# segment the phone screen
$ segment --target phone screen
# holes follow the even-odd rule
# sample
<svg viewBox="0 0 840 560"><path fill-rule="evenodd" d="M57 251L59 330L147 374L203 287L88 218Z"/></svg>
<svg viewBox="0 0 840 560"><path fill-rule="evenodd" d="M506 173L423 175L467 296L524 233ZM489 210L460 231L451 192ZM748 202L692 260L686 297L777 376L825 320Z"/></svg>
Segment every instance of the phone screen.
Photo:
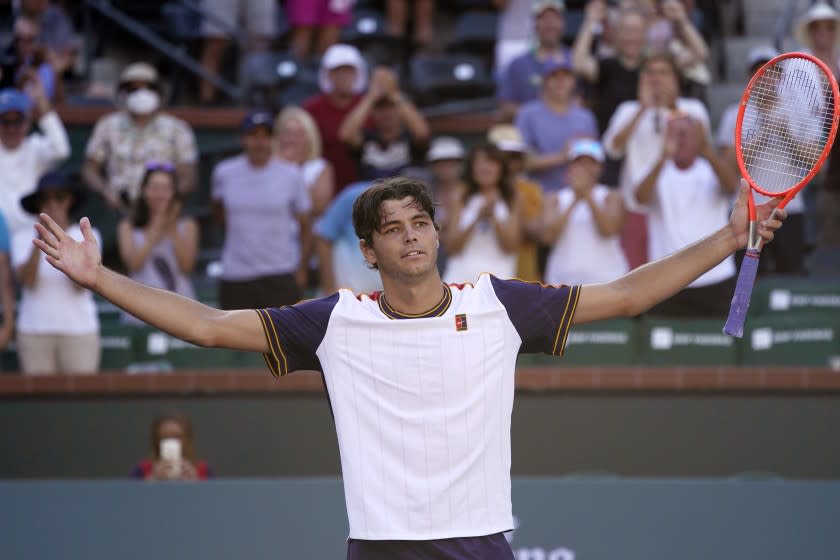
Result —
<svg viewBox="0 0 840 560"><path fill-rule="evenodd" d="M176 438L165 438L160 441L160 458L169 461L180 461L182 456L182 448L181 441Z"/></svg>

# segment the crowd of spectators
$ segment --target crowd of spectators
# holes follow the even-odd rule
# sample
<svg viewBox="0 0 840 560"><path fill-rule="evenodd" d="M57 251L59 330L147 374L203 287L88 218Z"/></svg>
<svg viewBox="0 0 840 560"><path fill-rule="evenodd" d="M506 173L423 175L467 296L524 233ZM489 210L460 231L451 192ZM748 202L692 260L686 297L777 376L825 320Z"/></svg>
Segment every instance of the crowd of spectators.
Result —
<svg viewBox="0 0 840 560"><path fill-rule="evenodd" d="M52 106L63 98L61 79L73 65L80 46L65 12L46 1L21 0L0 92L0 209L13 242L0 243L0 256L11 255L11 265L0 259L0 294L4 310L0 345L10 340L14 307L11 284L15 277L21 290L17 343L24 372L94 372L99 363L82 359L80 348L94 347L98 328L93 298L73 285L63 285L31 245L33 214L46 210L75 236L73 213L86 195L102 198L106 210L97 219L105 261L147 284L195 297L191 282L201 244L199 222L185 213L184 200L195 190L207 190L216 227L223 233L217 301L225 309L280 306L345 287L361 293L381 289L377 273L365 268L352 225L352 203L377 178L406 173L426 179L436 203L441 242L439 263L445 282L475 282L481 272L555 284L606 281L692 242L725 223L738 179L733 147L735 108L724 111L719 124L712 122L706 100L712 75L700 8L692 0L588 0L575 33L569 37L566 7L562 0L512 0L487 3L500 14L500 36L495 53L496 123L481 139L433 135L401 68L375 63L354 45L340 43L341 30L352 18L352 1L285 2L291 32L289 47L298 58L317 57L319 92L295 107L250 109L238 128L242 152L215 164L209 186L199 183L199 156L194 130L167 110L163 72L151 62L125 64L115 85L114 110L99 119L86 143L79 179L50 173L71 155L67 133ZM810 190L814 199L798 197L787 207L792 216L764 260L768 273L805 274L804 257L817 239L831 239L838 215L825 216L825 209L836 208L838 187L820 175ZM241 23L249 52L271 49L276 1L204 2L216 16L204 22L201 61L207 71L219 73L231 28ZM724 315L732 291L737 263L730 258L653 312L669 315ZM434 2L389 0L385 3L387 34L408 40L416 53L436 49ZM839 72L840 16L829 4L817 3L801 17L794 33L801 44ZM746 76L777 53L767 45L749 52ZM218 96L212 84L200 82L196 99L208 103ZM822 220L828 235L817 229L815 199L824 200Z"/></svg>

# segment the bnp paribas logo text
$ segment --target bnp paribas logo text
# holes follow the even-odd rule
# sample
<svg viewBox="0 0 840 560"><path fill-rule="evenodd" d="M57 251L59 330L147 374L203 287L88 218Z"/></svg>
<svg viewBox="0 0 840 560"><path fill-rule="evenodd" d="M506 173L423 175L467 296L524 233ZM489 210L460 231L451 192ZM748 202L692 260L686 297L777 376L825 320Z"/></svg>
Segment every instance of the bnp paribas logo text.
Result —
<svg viewBox="0 0 840 560"><path fill-rule="evenodd" d="M516 560L575 560L575 552L568 548L562 546L550 545L523 545L522 542L514 542L514 537L517 530L521 525L520 520L514 516L514 530L505 534L508 541L511 545Z"/></svg>

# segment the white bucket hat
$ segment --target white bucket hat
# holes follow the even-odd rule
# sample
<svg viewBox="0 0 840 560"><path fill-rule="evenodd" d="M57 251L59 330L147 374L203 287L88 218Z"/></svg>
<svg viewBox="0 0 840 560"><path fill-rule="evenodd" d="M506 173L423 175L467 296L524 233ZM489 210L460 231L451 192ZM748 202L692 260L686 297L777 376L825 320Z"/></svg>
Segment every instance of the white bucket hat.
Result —
<svg viewBox="0 0 840 560"><path fill-rule="evenodd" d="M366 88L367 84L367 65L357 48L351 45L343 44L335 44L328 48L321 60L318 78L319 87L323 93L330 93L334 87L328 76L329 70L343 66L353 66L357 71L357 75L353 87L353 92L358 94L363 92Z"/></svg>
<svg viewBox="0 0 840 560"><path fill-rule="evenodd" d="M833 21L839 27L836 35L835 42L840 44L840 13L831 6L823 2L817 2L810 7L800 19L797 23L793 34L798 43L809 48L814 48L808 32L809 25L816 21L828 20Z"/></svg>

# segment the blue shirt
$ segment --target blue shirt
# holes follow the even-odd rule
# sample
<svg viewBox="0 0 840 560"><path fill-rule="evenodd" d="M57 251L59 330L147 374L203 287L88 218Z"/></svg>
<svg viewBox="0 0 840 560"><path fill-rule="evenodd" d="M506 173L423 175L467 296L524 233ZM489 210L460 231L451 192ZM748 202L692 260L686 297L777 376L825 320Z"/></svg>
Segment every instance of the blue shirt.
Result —
<svg viewBox="0 0 840 560"><path fill-rule="evenodd" d="M11 251L10 236L6 221L2 213L0 213L0 253L5 253L9 254Z"/></svg>
<svg viewBox="0 0 840 560"><path fill-rule="evenodd" d="M514 58L503 73L497 85L497 97L502 102L513 102L519 105L538 99L542 82L541 77L545 61L537 59L536 50L532 49L527 52ZM562 52L567 53L566 48Z"/></svg>
<svg viewBox="0 0 840 560"><path fill-rule="evenodd" d="M319 236L333 243L344 242L357 246L359 241L354 229L352 221L352 214L353 204L360 194L370 187L371 183L366 181L351 183L339 193L315 224L313 230Z"/></svg>
<svg viewBox="0 0 840 560"><path fill-rule="evenodd" d="M571 140L581 138L599 138L596 118L591 111L574 104L564 113L555 112L540 99L526 104L519 109L515 123L530 151L540 155L554 153L568 149ZM552 167L543 171L530 173L533 179L539 183L545 192L557 192L567 183L565 177L567 164Z"/></svg>

